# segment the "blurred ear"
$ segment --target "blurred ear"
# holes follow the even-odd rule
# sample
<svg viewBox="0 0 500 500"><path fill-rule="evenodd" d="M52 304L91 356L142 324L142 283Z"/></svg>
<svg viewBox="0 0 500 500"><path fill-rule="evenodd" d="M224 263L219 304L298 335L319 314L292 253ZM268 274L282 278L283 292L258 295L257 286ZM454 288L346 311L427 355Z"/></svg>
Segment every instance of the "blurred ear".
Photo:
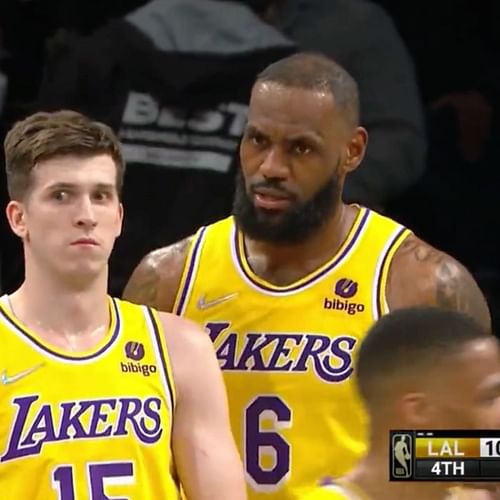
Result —
<svg viewBox="0 0 500 500"><path fill-rule="evenodd" d="M346 174L355 170L360 164L364 158L368 142L368 132L362 127L356 127L348 143L346 160L344 164L344 170Z"/></svg>
<svg viewBox="0 0 500 500"><path fill-rule="evenodd" d="M22 239L26 238L28 232L27 228L26 219L26 211L25 207L22 202L11 200L8 204L6 208L6 216L10 226L12 230L16 235Z"/></svg>
<svg viewBox="0 0 500 500"><path fill-rule="evenodd" d="M433 416L432 406L424 393L408 393L403 396L396 402L395 409L399 418L403 422L410 428L419 429L423 429L428 428L429 422L432 422Z"/></svg>
<svg viewBox="0 0 500 500"><path fill-rule="evenodd" d="M119 203L118 212L118 219L119 217L118 223L118 227L116 236L117 238L121 235L123 226L124 208L122 203Z"/></svg>

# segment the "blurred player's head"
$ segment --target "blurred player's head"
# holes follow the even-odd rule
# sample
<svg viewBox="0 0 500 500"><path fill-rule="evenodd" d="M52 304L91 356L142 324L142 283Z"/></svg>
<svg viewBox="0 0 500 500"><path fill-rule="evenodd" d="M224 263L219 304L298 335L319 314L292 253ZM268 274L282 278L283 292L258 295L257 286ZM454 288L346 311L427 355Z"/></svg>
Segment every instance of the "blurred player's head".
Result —
<svg viewBox="0 0 500 500"><path fill-rule="evenodd" d="M8 219L13 232L23 240L27 274L32 267L48 269L51 273L74 280L87 280L107 269L107 262L115 240L120 233L122 220L122 207L119 199L124 173L124 164L117 139L109 127L70 110L51 113L36 113L15 124L7 135L4 143L8 189L11 200L6 209Z"/></svg>
<svg viewBox="0 0 500 500"><path fill-rule="evenodd" d="M357 85L351 76L338 64L321 55L300 53L281 60L267 67L258 77L252 91L247 125L240 147L241 173L238 177L233 212L239 226L249 235L258 240L285 244L302 242L320 228L335 212L340 202L345 176L359 165L364 155L367 141L366 131L359 125L359 101Z"/></svg>
<svg viewBox="0 0 500 500"><path fill-rule="evenodd" d="M368 408L374 429L380 426L419 429L439 429L443 428L466 429L497 428L500 424L500 354L498 340L468 316L457 312L423 307L396 311L380 319L371 329L361 344L357 365L357 377L359 388Z"/></svg>

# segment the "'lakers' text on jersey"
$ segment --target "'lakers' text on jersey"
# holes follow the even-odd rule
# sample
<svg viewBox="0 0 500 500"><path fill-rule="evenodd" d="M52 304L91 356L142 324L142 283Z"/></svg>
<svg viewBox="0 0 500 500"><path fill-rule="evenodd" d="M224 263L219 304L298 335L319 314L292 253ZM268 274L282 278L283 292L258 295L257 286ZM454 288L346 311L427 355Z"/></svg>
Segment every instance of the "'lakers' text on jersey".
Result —
<svg viewBox="0 0 500 500"><path fill-rule="evenodd" d="M110 298L112 323L106 338L90 352L69 354L46 344L15 319L4 296L0 301L0 460L0 497L4 500L94 500L108 498L122 498L152 500L162 498L175 500L179 499L179 490L175 477L171 452L171 430L175 396L168 355L157 315L149 309Z"/></svg>
<svg viewBox="0 0 500 500"><path fill-rule="evenodd" d="M398 224L362 207L350 233L336 255L314 272L289 286L276 286L261 279L253 273L247 261L243 240L231 217L199 230L192 245L176 300L175 311L204 325L213 341L228 390L233 432L244 461L251 499L286 500L295 499L327 474L341 475L354 464L365 450L365 414L352 382L353 364L359 342L373 321L387 310L384 291L390 262L394 253L409 232Z"/></svg>

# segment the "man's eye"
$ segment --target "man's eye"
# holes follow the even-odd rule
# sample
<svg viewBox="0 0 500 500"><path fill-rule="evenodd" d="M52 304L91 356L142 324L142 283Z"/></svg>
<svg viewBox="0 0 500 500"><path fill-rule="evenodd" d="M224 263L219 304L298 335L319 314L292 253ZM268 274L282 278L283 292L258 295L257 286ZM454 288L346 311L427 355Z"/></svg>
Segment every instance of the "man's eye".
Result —
<svg viewBox="0 0 500 500"><path fill-rule="evenodd" d="M110 193L103 191L101 192L96 192L94 195L94 199L97 201L104 201L110 198L111 197Z"/></svg>
<svg viewBox="0 0 500 500"><path fill-rule="evenodd" d="M292 150L294 154L299 155L305 155L309 154L312 150L312 149L309 145L302 143L297 143L293 145Z"/></svg>
<svg viewBox="0 0 500 500"><path fill-rule="evenodd" d="M53 198L58 201L66 201L69 197L69 193L66 191L64 191L60 190L62 191L57 191L52 194Z"/></svg>
<svg viewBox="0 0 500 500"><path fill-rule="evenodd" d="M254 146L261 147L265 146L267 143L267 139L261 134L257 133L253 133L249 135L249 139L250 141Z"/></svg>

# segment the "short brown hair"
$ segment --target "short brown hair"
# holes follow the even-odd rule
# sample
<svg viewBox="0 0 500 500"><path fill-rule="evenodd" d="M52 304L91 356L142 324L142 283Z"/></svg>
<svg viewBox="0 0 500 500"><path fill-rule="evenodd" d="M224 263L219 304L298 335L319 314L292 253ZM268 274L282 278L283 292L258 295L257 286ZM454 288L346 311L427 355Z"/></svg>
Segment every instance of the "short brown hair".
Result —
<svg viewBox="0 0 500 500"><path fill-rule="evenodd" d="M4 143L7 183L10 199L22 200L30 190L32 179L32 171L39 162L55 157L67 155L90 156L97 154L109 154L114 160L117 170L117 188L119 195L122 189L125 167L118 139L110 127L102 123L93 121L88 117L76 112L67 110L52 112L38 112L14 124L6 136Z"/></svg>

